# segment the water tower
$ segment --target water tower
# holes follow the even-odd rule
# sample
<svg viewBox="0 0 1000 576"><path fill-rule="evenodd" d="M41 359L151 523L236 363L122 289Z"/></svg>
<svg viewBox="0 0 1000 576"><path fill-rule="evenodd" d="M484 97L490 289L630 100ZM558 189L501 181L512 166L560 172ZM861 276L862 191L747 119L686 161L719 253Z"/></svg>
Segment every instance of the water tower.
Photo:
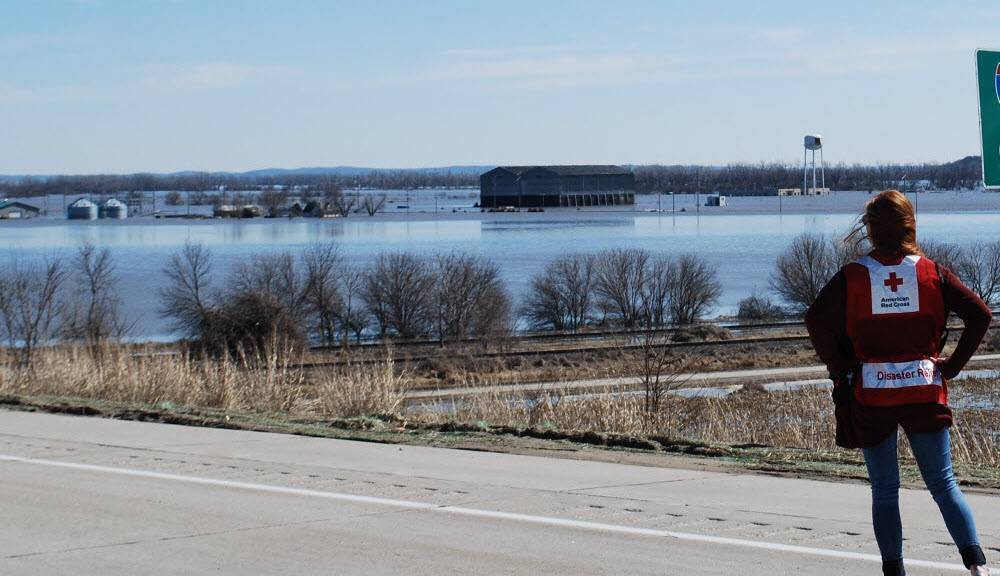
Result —
<svg viewBox="0 0 1000 576"><path fill-rule="evenodd" d="M811 163L812 165L812 192L815 196L817 192L816 171L816 165L815 161L816 151L820 150L821 188L825 188L825 166L823 159L822 137L819 135L806 135L804 138L804 161L803 166L804 170L803 177L803 194L807 196L808 192L807 178L808 172L808 155L811 150L812 154Z"/></svg>

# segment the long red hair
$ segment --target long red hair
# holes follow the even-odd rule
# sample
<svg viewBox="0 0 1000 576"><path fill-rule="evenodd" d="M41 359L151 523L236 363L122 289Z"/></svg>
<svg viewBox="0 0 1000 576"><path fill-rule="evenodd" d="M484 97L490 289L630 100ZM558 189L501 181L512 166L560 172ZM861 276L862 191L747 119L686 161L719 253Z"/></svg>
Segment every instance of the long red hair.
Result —
<svg viewBox="0 0 1000 576"><path fill-rule="evenodd" d="M848 242L853 240L857 248L866 238L874 249L890 254L917 255L924 256L916 240L916 219L913 207L904 194L897 190L888 190L880 193L868 201L858 224L847 237Z"/></svg>

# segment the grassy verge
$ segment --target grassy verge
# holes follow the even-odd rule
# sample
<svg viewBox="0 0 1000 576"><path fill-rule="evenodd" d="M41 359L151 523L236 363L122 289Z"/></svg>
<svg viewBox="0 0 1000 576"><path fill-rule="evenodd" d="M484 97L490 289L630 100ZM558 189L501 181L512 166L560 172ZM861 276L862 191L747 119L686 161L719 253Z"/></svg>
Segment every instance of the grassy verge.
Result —
<svg viewBox="0 0 1000 576"><path fill-rule="evenodd" d="M415 385L409 375L394 365L392 359L307 372L271 357L248 362L193 360L176 356L136 356L114 349L95 355L79 349L47 350L29 370L9 365L0 371L0 407L189 425L267 431L356 440L552 455L661 466L668 465L855 480L867 477L859 452L834 447L832 405L827 391L768 392L754 385L722 398L662 395L652 407L646 394L623 389L610 394L563 396L551 392L482 394L457 403L444 401L415 412L405 410L404 394ZM956 468L964 485L1000 491L1000 393L995 379L968 379L952 387L957 425L951 432ZM904 443L901 449L904 480L919 485L919 477Z"/></svg>
<svg viewBox="0 0 1000 576"><path fill-rule="evenodd" d="M824 480L865 482L867 477L860 452L837 449L817 450L749 444L708 443L662 437L652 438L612 433L565 430L534 426L528 427L493 425L483 422L414 422L392 417L363 416L331 419L292 416L288 414L187 407L167 402L152 404L109 401L86 398L0 394L0 409L73 415L213 428L292 434L313 437L394 444L522 454L638 465L687 468L737 473L753 473ZM956 467L963 486L985 493L1000 493L1000 471L994 467L962 464ZM904 485L920 486L919 474L914 464L904 460L901 469Z"/></svg>

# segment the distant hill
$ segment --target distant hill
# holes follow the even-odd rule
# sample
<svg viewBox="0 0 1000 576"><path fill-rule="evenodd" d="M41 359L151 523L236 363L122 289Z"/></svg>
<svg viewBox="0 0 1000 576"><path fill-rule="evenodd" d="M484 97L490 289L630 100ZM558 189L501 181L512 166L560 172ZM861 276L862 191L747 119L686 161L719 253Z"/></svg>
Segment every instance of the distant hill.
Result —
<svg viewBox="0 0 1000 576"><path fill-rule="evenodd" d="M956 168L962 170L968 170L979 171L982 167L982 156L967 156L962 159L941 164L942 168Z"/></svg>
<svg viewBox="0 0 1000 576"><path fill-rule="evenodd" d="M162 173L144 173L122 174L120 176L131 176L140 175L159 177L182 177L205 176L240 179L273 178L287 176L320 176L351 177L405 172L416 174L439 174L450 173L454 175L478 175L494 168L494 165L457 165L453 166L414 168L380 168L345 166L325 167L277 168L266 168L239 172L227 171L198 171L190 170ZM79 175L0 175L0 182L16 182L28 179L44 180L64 176L81 176Z"/></svg>
<svg viewBox="0 0 1000 576"><path fill-rule="evenodd" d="M404 169L340 166L336 167L307 167L290 169L280 168L261 169L232 174L235 175L253 177L259 176L274 177L289 175L320 176L330 175L335 176L361 176L373 173L390 172L440 173L467 174L478 174L490 170L494 166L454 166Z"/></svg>

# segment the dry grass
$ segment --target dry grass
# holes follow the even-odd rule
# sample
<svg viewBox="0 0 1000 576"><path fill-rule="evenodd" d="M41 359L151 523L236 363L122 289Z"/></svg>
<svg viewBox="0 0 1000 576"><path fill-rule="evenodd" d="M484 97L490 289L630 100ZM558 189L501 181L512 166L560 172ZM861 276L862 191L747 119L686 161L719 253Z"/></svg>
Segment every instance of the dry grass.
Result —
<svg viewBox="0 0 1000 576"><path fill-rule="evenodd" d="M17 394L68 396L150 404L166 403L227 409L288 412L301 401L303 377L302 371L273 357L257 362L215 361L195 360L175 355L137 356L122 348L109 348L97 357L81 348L48 349L40 355L31 369L8 368L6 377L0 382L0 391Z"/></svg>
<svg viewBox="0 0 1000 576"><path fill-rule="evenodd" d="M323 415L342 418L396 415L402 411L404 395L407 387L406 375L397 374L391 356L387 360L371 364L349 364L342 368L317 373L312 381L315 394L314 410Z"/></svg>
<svg viewBox="0 0 1000 576"><path fill-rule="evenodd" d="M136 355L130 350L112 347L96 357L80 348L44 349L32 370L17 370L8 362L0 371L0 393L30 396L61 396L155 405L171 405L322 418L350 418L362 416L403 417L405 392L414 385L413 375L400 372L389 354L381 361L306 372L278 356L247 361L221 360L193 360L174 355ZM665 396L658 411L648 411L642 394L623 389L600 395L562 396L549 393L481 394L464 401L406 414L406 419L419 424L472 423L499 426L617 434L664 440L737 445L760 445L822 451L835 449L832 406L828 391L767 392L750 386L725 398ZM951 430L956 463L1000 467L1000 392L996 379L966 379L951 387L957 425ZM482 374L476 383L491 383Z"/></svg>
<svg viewBox="0 0 1000 576"><path fill-rule="evenodd" d="M498 426L533 427L629 435L655 439L736 445L755 445L821 451L835 450L833 405L827 390L808 390L789 392L769 392L748 388L722 398L668 396L657 414L646 413L642 395L623 390L599 396L568 398L539 393L511 395L494 394L477 397L461 404L452 413L444 409L427 411L420 418L435 421L483 422ZM1000 413L995 402L991 408L958 408L954 410L957 425L952 428L952 442L955 461L960 464L1000 467ZM955 387L959 395L977 394L959 384ZM910 458L904 443L902 455Z"/></svg>
<svg viewBox="0 0 1000 576"><path fill-rule="evenodd" d="M307 373L279 354L251 360L196 360L177 355L136 355L124 348L109 348L97 357L80 348L45 349L31 370L17 369L10 363L0 371L0 393L37 396L63 396L145 404L161 404L267 413L340 417L367 414L393 414L399 412L405 390L405 379L396 375L391 360L374 364L354 365Z"/></svg>
<svg viewBox="0 0 1000 576"><path fill-rule="evenodd" d="M500 426L535 427L680 439L710 443L751 444L826 449L833 447L833 426L830 400L827 392L813 391L774 393L755 391L739 392L724 398L666 396L659 411L651 414L646 409L643 394L621 388L601 395L568 397L542 393L514 394L483 394L463 402L452 412L442 409L426 411L420 418L442 420L481 421Z"/></svg>

